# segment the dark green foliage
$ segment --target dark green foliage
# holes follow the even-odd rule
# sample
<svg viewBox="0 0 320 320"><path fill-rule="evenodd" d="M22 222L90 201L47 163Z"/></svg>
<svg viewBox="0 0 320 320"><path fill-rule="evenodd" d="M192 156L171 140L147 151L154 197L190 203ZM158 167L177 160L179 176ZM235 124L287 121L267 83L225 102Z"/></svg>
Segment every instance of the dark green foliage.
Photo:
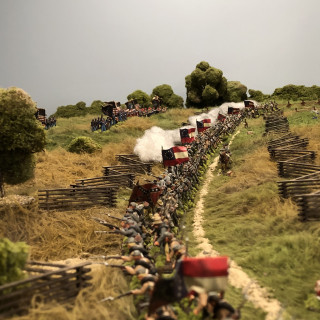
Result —
<svg viewBox="0 0 320 320"><path fill-rule="evenodd" d="M270 98L270 95L266 95L261 92L262 91L250 89L249 90L248 92L250 96L250 99L260 102L261 102L265 100Z"/></svg>
<svg viewBox="0 0 320 320"><path fill-rule="evenodd" d="M94 115L101 114L101 108L103 104L103 101L99 100L95 100L91 103L90 107L87 108L87 112L90 114L96 114Z"/></svg>
<svg viewBox="0 0 320 320"><path fill-rule="evenodd" d="M19 280L24 277L23 269L25 265L28 255L28 251L29 247L23 242L19 242L15 243L11 242L8 238L0 239L0 285L11 282Z"/></svg>
<svg viewBox="0 0 320 320"><path fill-rule="evenodd" d="M240 102L247 99L247 93L246 95L247 89L247 87L240 82L238 81L228 81L227 84L227 100L231 102Z"/></svg>
<svg viewBox="0 0 320 320"><path fill-rule="evenodd" d="M148 107L152 105L151 103L151 99L149 95L143 91L141 90L136 90L127 96L128 101L129 100L133 99L137 99L138 102L140 106L144 107Z"/></svg>
<svg viewBox="0 0 320 320"><path fill-rule="evenodd" d="M205 104L209 105L211 100L212 101L217 100L217 99L219 96L219 94L217 90L211 86L210 85L206 85L202 93L203 102L204 100Z"/></svg>
<svg viewBox="0 0 320 320"><path fill-rule="evenodd" d="M61 106L57 108L57 110L54 115L57 118L61 117L66 118L68 118L78 116L83 116L87 114L89 108L86 108L86 103L81 101L74 105Z"/></svg>
<svg viewBox="0 0 320 320"><path fill-rule="evenodd" d="M312 87L307 87L303 85L296 85L290 84L280 88L276 88L272 95L272 98L276 99L287 100L295 100L293 101L300 100L315 100L319 98L320 98L320 87L315 85L311 86Z"/></svg>
<svg viewBox="0 0 320 320"><path fill-rule="evenodd" d="M0 154L0 166L1 174L2 178L5 183L13 185L17 184L22 183L34 177L35 160L33 153L24 153L21 151L7 151L9 152L4 152Z"/></svg>
<svg viewBox="0 0 320 320"><path fill-rule="evenodd" d="M172 94L168 101L167 107L172 108L183 108L184 102L183 98L181 96L174 94Z"/></svg>
<svg viewBox="0 0 320 320"><path fill-rule="evenodd" d="M21 89L12 87L14 88L0 89L0 177L0 190L3 197L3 183L15 184L24 182L33 176L34 163L33 158L33 153L43 150L45 143L45 132L39 121L35 119L36 107L35 103L27 93Z"/></svg>
<svg viewBox="0 0 320 320"><path fill-rule="evenodd" d="M101 145L100 145L90 138L88 137L81 136L72 140L67 149L70 152L81 154L82 153L93 153L99 150L101 150Z"/></svg>
<svg viewBox="0 0 320 320"><path fill-rule="evenodd" d="M151 98L155 96L155 95L159 96L162 100L162 105L163 105L169 108L182 108L184 102L182 97L175 94L171 86L167 84L163 84L158 86L153 89L151 96Z"/></svg>
<svg viewBox="0 0 320 320"><path fill-rule="evenodd" d="M197 65L195 70L189 75L185 77L187 93L187 102L186 100L187 107L192 107L201 108L205 106L213 106L225 101L227 90L227 81L225 77L223 77L223 72L216 68L210 66L208 62L202 61Z"/></svg>
<svg viewBox="0 0 320 320"><path fill-rule="evenodd" d="M202 71L206 71L210 66L208 62L204 61L202 61L196 65L196 68L202 70Z"/></svg>

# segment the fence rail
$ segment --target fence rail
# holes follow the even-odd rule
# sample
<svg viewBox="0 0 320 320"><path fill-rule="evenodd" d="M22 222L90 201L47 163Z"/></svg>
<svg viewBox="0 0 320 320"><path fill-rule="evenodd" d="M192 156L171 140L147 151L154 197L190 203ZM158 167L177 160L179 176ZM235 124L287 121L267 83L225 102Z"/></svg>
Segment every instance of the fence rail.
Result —
<svg viewBox="0 0 320 320"><path fill-rule="evenodd" d="M26 264L26 270L29 274L29 278L23 280L17 281L0 286L0 318L5 318L14 315L21 315L26 313L30 307L32 299L40 299L45 303L50 301L65 302L77 296L80 290L90 285L88 281L92 278L87 273L91 270L86 267L92 263L86 262L73 266L36 262L31 261Z"/></svg>
<svg viewBox="0 0 320 320"><path fill-rule="evenodd" d="M316 157L316 151L305 150L309 143L307 138L302 139L298 136L289 132L279 137L268 142L268 150L272 159L277 160L278 176L285 178L291 178L293 179L279 181L277 182L279 194L284 198L291 198L299 205L299 215L303 221L310 220L320 219L320 166L312 164ZM288 125L280 121L266 122L266 131L271 130L278 131L277 127L282 129Z"/></svg>
<svg viewBox="0 0 320 320"><path fill-rule="evenodd" d="M121 186L133 188L135 176L133 173L119 173L117 174L110 175L104 176L91 178L83 179L77 179L75 184L71 185L73 187L91 187L108 186L112 187L117 186Z"/></svg>
<svg viewBox="0 0 320 320"><path fill-rule="evenodd" d="M112 207L116 206L116 199L118 187L107 187L86 187L76 188L56 189L38 190L39 207L40 209L51 210L56 210L72 208L81 208L90 207L96 205L101 205L105 206Z"/></svg>
<svg viewBox="0 0 320 320"><path fill-rule="evenodd" d="M151 173L153 164L149 162L144 162L139 160L139 158L135 155L116 155L116 158L117 160L125 165L140 165L142 169L143 170L147 173Z"/></svg>

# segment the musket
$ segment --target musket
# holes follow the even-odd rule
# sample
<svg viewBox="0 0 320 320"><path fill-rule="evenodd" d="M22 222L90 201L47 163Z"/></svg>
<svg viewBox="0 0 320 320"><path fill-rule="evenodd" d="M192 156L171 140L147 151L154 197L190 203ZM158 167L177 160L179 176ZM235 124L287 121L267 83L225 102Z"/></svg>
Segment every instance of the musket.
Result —
<svg viewBox="0 0 320 320"><path fill-rule="evenodd" d="M114 234L119 234L117 232L113 231L107 231L97 230L93 232L98 233Z"/></svg>
<svg viewBox="0 0 320 320"><path fill-rule="evenodd" d="M120 259L123 257L121 256L116 255L118 256L107 256L101 255L99 256L90 256L91 259L102 259L106 260L111 259Z"/></svg>
<svg viewBox="0 0 320 320"><path fill-rule="evenodd" d="M98 302L101 303L107 301L113 301L120 298L127 296L132 295L132 293L133 292L129 291L128 292L121 294L115 297L110 296L103 299Z"/></svg>
<svg viewBox="0 0 320 320"><path fill-rule="evenodd" d="M111 218L121 221L123 219L121 218L120 218L113 216L108 213L102 213L104 214Z"/></svg>
<svg viewBox="0 0 320 320"><path fill-rule="evenodd" d="M117 226L110 224L106 221L102 219L96 218L98 217L93 217L92 219L105 226L110 228L111 229L115 229L119 230L120 228Z"/></svg>

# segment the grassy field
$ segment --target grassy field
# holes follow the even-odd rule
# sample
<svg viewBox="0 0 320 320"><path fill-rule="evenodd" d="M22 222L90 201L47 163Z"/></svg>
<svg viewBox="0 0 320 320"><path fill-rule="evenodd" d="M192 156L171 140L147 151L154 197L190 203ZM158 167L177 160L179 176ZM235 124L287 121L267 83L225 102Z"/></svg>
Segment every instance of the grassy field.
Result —
<svg viewBox="0 0 320 320"><path fill-rule="evenodd" d="M275 163L270 162L266 150L266 138L262 138L263 120L249 120L249 125L254 134L248 136L245 130L235 139L232 146L235 176L230 177L220 176L212 182L211 191L206 200L207 237L211 239L215 249L229 255L245 268L247 272L256 277L264 284L273 289L273 293L292 314L303 319L317 319L309 312L303 312L303 302L307 294L312 293L313 285L318 276L316 272L319 265L319 241L320 229L318 223L300 223L297 219L296 206L289 201L282 201L277 195L276 183L277 179ZM137 138L143 135L144 131L156 125L166 129L173 129L181 126L195 110L183 109L174 110L148 118L133 118L103 133L90 131L91 116L80 118L58 119L58 126L47 131L48 141L47 150L37 155L35 178L23 184L15 186L6 186L7 194L35 195L38 189L62 187L66 187L76 179L100 176L102 172L102 166L116 164L115 155L121 153L131 153ZM36 208L25 209L21 208L1 210L0 236L6 236L15 241L26 241L31 247L31 259L53 261L78 259L87 254L114 254L120 252L121 238L113 235L96 236L97 224L90 219L93 215L105 218L103 213L108 212L122 217L127 203L124 199L129 197L129 190L122 190L116 209L95 208L62 212L38 212ZM22 318L27 320L50 319L135 319L131 298L126 298L111 304L97 306L97 300L109 295L117 295L120 286L123 293L127 289L126 280L121 273L99 266L94 271L93 287L87 289L77 298L75 307L52 305L33 310L29 316ZM311 112L289 112L291 126L297 133L310 138L310 149L319 151L319 130L316 125L317 120L309 118ZM90 155L81 155L69 153L65 148L73 138L80 135L91 137L102 145L102 152ZM243 297L238 290L229 288L226 298L236 307ZM248 319L263 319L264 315L249 304L243 309ZM192 211L186 215L186 235L191 232ZM190 236L189 251L192 256L197 253L195 240ZM162 169L157 165L154 170L157 175ZM94 316L89 312L96 309ZM115 222L107 219L111 223Z"/></svg>
<svg viewBox="0 0 320 320"><path fill-rule="evenodd" d="M263 285L270 288L270 294L279 300L287 312L295 319L314 320L319 318L319 314L306 310L304 303L313 292L314 283L319 277L320 249L320 222L313 222L301 223L298 219L296 205L289 200L283 200L278 195L276 181L281 179L277 176L276 163L270 161L266 146L268 137L262 137L263 129L262 119L248 120L249 130L254 132L250 136L244 128L234 141L231 150L233 154L234 163L232 176L217 176L210 185L211 190L205 200L205 224L206 237L210 239L215 250L228 255L238 263L248 274L257 279ZM313 119L310 110L295 112L288 110L284 113L289 116L290 126L292 131L310 139L310 145L308 149L319 151L320 128L318 119Z"/></svg>

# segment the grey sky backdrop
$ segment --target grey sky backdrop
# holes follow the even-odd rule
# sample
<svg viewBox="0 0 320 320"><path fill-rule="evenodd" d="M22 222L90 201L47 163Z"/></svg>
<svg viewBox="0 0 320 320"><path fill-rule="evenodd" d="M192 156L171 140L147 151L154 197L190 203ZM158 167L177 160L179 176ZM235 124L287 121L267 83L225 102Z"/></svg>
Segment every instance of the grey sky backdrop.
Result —
<svg viewBox="0 0 320 320"><path fill-rule="evenodd" d="M261 90L265 93L272 93L275 88L289 84L320 85L320 0L45 0L0 0L0 87L18 86L27 91L36 102L50 114L59 106L85 101L88 106L96 99L126 101L126 96L138 88L150 94L155 86L166 83L172 86L174 91L185 98L185 76L193 71L197 63L204 60L222 70L227 79L240 81L250 89Z"/></svg>

